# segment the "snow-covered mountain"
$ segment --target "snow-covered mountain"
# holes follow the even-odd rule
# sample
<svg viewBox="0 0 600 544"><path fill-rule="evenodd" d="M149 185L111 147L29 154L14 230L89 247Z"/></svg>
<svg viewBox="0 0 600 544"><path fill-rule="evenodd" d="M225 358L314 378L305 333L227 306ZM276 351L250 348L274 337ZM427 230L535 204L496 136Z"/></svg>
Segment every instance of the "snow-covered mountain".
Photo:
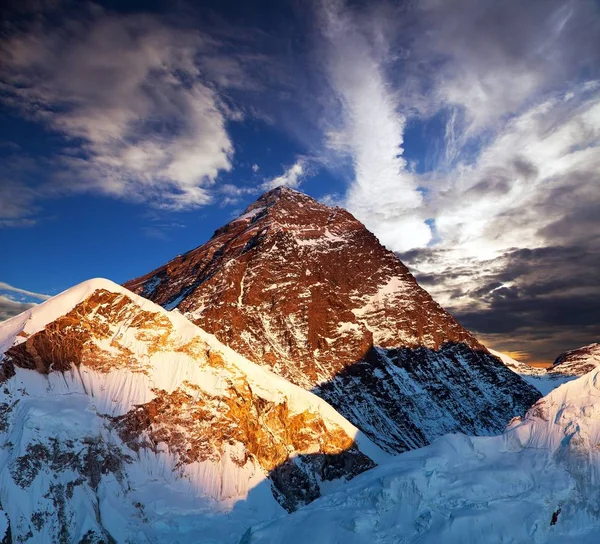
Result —
<svg viewBox="0 0 600 544"><path fill-rule="evenodd" d="M245 544L300 544L311 540L317 526L320 544L343 542L349 544L416 542L425 544L452 543L512 542L594 544L600 534L600 495L598 491L600 472L600 370L596 368L582 377L560 386L535 404L522 419L517 417L502 436L472 438L462 435L447 435L427 447L402 454L385 464L368 471L337 490L289 516L275 520L249 530L241 541Z"/></svg>
<svg viewBox="0 0 600 544"><path fill-rule="evenodd" d="M324 398L388 453L421 447L449 431L483 435L501 432L513 416L522 415L541 395L498 361L420 287L404 265L346 210L328 207L299 192L280 187L262 196L238 218L216 231L210 241L142 277L126 283L127 287L170 310L177 310L241 354Z"/></svg>
<svg viewBox="0 0 600 544"><path fill-rule="evenodd" d="M43 543L102 542L236 542L247 526L301 506L388 457L324 401L245 359L182 317L105 280L89 280L0 325L0 536L9 530L13 542Z"/></svg>
<svg viewBox="0 0 600 544"><path fill-rule="evenodd" d="M600 343L594 343L583 347L563 353L556 359L552 367L548 371L549 374L557 376L580 376L590 371L600 365Z"/></svg>

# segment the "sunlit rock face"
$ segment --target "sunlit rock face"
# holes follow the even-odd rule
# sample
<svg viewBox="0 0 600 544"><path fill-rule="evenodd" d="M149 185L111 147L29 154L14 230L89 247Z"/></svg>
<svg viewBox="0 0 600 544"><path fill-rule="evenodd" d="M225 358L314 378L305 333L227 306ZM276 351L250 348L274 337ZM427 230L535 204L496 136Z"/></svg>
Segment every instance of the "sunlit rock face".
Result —
<svg viewBox="0 0 600 544"><path fill-rule="evenodd" d="M581 376L589 372L600 365L600 343L594 343L574 350L568 351L562 354L557 358L552 366L548 369L548 373L552 375L563 376Z"/></svg>
<svg viewBox="0 0 600 544"><path fill-rule="evenodd" d="M392 453L419 447L448 432L487 434L501 432L513 416L520 415L539 398L539 393L508 370L424 291L397 257L380 244L375 236L344 209L328 207L299 192L280 187L262 196L235 220L216 231L210 241L125 286L170 310L175 309L246 357L327 400L382 448Z"/></svg>
<svg viewBox="0 0 600 544"><path fill-rule="evenodd" d="M0 517L6 518L14 542L160 542L189 533L192 542L206 536L216 542L236 542L246 526L305 505L336 485L372 467L385 455L335 410L313 394L291 384L237 354L184 318L105 280L90 280L0 325Z"/></svg>

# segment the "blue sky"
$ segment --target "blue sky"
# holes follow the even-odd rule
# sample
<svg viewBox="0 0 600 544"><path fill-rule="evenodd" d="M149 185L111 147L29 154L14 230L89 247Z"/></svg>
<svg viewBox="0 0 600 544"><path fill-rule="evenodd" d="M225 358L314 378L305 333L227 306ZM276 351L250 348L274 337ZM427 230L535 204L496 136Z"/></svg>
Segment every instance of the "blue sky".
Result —
<svg viewBox="0 0 600 544"><path fill-rule="evenodd" d="M12 256L2 268L2 280L12 285L26 286L28 290L40 293L56 294L81 281L97 276L109 278L119 283L143 274L179 254L201 244L210 238L215 230L239 214L263 192L261 186L264 182L282 175L289 166L295 163L299 147L288 135L263 121L250 119L230 124L229 132L236 144L232 171L221 177L222 181L250 191L227 203L222 197L213 204L189 210L172 211L149 208L146 204L95 194L68 194L36 202L35 224L2 229L2 247ZM7 145L0 149L0 158L14 156L24 152L31 156L50 156L59 150L62 143L56 135L42 131L34 124L21 119L3 109L0 119L0 141L19 145L19 150ZM303 183L302 190L318 198L345 190L343 180L326 169L321 169ZM48 172L36 172L33 178L44 178Z"/></svg>
<svg viewBox="0 0 600 544"><path fill-rule="evenodd" d="M89 277L103 276L122 283L201 243L270 187L283 184L349 209L403 260L434 297L494 348L548 361L560 351L598 340L600 241L600 8L595 1L533 0L523 3L483 0L345 2L341 0L298 2L86 2L25 0L8 4L0 34L0 210L0 238L5 259L0 267L0 316L5 317L40 299L22 292L53 294Z"/></svg>

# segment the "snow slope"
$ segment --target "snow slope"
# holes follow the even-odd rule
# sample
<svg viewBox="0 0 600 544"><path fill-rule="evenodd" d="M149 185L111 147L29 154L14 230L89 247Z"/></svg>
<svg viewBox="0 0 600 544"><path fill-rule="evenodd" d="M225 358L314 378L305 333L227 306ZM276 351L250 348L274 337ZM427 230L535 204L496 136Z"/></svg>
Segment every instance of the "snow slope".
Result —
<svg viewBox="0 0 600 544"><path fill-rule="evenodd" d="M324 401L243 358L179 315L160 307L105 279L89 280L0 325L0 505L9 521L13 540L32 542L189 542L236 542L246 526L296 508L388 457Z"/></svg>
<svg viewBox="0 0 600 544"><path fill-rule="evenodd" d="M319 544L398 543L526 543L596 543L600 534L600 447L600 369L595 369L581 378L562 385L536 403L523 418L514 419L502 436L473 438L458 434L445 436L427 447L402 454L385 464L359 476L333 493L284 518L280 518L249 530L239 542L246 544L293 544L313 541L317 526Z"/></svg>

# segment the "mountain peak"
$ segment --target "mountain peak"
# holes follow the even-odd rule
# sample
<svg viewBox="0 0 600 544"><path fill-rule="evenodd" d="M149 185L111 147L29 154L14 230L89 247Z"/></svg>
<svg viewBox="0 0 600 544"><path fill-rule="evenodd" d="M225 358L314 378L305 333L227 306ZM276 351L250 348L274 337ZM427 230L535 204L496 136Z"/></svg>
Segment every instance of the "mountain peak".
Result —
<svg viewBox="0 0 600 544"><path fill-rule="evenodd" d="M264 193L243 212L235 221L243 219L255 219L259 214L272 216L276 212L280 210L286 214L289 214L294 211L304 214L311 211L316 211L331 210L325 205L320 203L312 197L304 193L288 187L281 186ZM294 221L298 221L298 217L294 216ZM291 224L292 220L287 223Z"/></svg>
<svg viewBox="0 0 600 544"><path fill-rule="evenodd" d="M204 537L215 542L237 542L249 516L255 523L306 504L323 492L386 459L386 455L327 403L242 357L178 313L169 311L107 280L89 280L0 325L0 435L2 439L0 517L8 514L13 542L117 542L109 533L118 530L119 542L177 541L182 516L193 510ZM174 522L163 524L169 535L156 535L156 526L164 523L165 516L174 515ZM175 497L172 509L163 507ZM162 493L157 505L156 489Z"/></svg>
<svg viewBox="0 0 600 544"><path fill-rule="evenodd" d="M574 350L567 351L559 356L548 370L550 374L558 376L580 376L587 373L593 369L600 365L600 343L594 343Z"/></svg>
<svg viewBox="0 0 600 544"><path fill-rule="evenodd" d="M278 199L293 198L298 197L311 198L305 193L289 187L285 186L279 186L262 194L257 200L261 201L269 199Z"/></svg>
<svg viewBox="0 0 600 544"><path fill-rule="evenodd" d="M129 282L125 286L170 310L176 308L192 321L246 357L327 400L386 451L396 452L421 446L449 431L482 434L501 431L510 419L532 404L540 395L496 359L421 288L401 261L345 209L328 207L305 194L286 188L278 188L263 195L239 217L218 230L208 242L146 275Z"/></svg>

